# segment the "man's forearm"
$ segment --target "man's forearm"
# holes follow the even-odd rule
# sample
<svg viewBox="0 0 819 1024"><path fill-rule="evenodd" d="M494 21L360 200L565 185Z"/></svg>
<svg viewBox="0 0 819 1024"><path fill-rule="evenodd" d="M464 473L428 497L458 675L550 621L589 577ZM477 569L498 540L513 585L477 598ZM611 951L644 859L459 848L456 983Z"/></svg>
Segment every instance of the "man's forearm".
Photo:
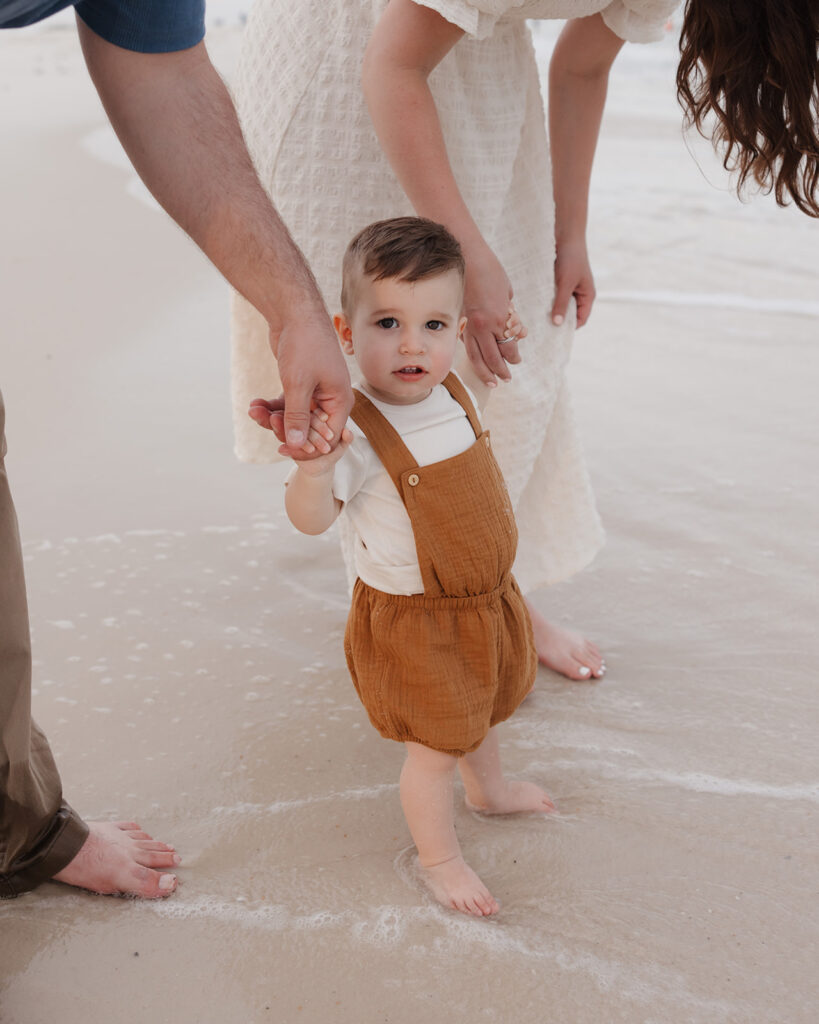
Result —
<svg viewBox="0 0 819 1024"><path fill-rule="evenodd" d="M134 167L157 200L203 250L229 282L259 310L276 333L286 312L298 309L304 316L324 316L324 307L310 270L259 182L243 140L236 113L227 90L208 57L204 44L172 54L143 54L124 50L104 41L79 20L80 36L89 71L108 115Z"/></svg>

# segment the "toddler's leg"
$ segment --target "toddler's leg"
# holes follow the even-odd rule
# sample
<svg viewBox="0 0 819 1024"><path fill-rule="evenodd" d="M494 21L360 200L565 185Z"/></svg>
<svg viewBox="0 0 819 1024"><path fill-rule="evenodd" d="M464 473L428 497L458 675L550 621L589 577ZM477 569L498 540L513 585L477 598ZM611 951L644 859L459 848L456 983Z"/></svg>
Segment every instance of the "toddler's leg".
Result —
<svg viewBox="0 0 819 1024"><path fill-rule="evenodd" d="M550 813L556 809L546 792L533 783L506 779L503 774L500 760L497 730L493 726L479 748L461 759L459 767L466 793L466 802L470 809L489 814L500 814L522 812Z"/></svg>
<svg viewBox="0 0 819 1024"><path fill-rule="evenodd" d="M435 898L445 906L478 916L487 916L496 913L500 907L476 874L464 861L454 829L453 783L457 758L408 741L407 756L401 775L400 791L403 810L419 855L419 860L428 885Z"/></svg>

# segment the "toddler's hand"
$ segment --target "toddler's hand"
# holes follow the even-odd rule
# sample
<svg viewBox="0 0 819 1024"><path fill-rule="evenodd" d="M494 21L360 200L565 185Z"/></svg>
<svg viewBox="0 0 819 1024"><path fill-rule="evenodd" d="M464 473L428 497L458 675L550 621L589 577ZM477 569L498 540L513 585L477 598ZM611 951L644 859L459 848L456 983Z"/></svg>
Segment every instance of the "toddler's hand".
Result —
<svg viewBox="0 0 819 1024"><path fill-rule="evenodd" d="M318 405L314 403L311 413L307 439L295 455L290 447L285 444L284 413L285 407L284 396L273 400L255 399L250 403L248 414L258 425L273 432L282 444L279 448L279 453L297 459L313 457L330 452L335 435L328 423L329 415Z"/></svg>
<svg viewBox="0 0 819 1024"><path fill-rule="evenodd" d="M353 435L347 427L343 427L339 443L333 449L328 442L327 433L332 437L332 433L326 425L326 413L313 411L307 439L302 449L304 457L291 454L287 446L283 444L279 448L279 453L290 456L298 465L300 470L308 476L319 477L330 472L352 443Z"/></svg>
<svg viewBox="0 0 819 1024"><path fill-rule="evenodd" d="M299 451L309 455L330 453L333 447L330 442L334 439L334 435L327 422L329 418L328 414L319 408L311 409L307 438ZM288 450L282 451L282 448L288 449L286 445L282 445L279 450L281 454L288 454Z"/></svg>
<svg viewBox="0 0 819 1024"><path fill-rule="evenodd" d="M528 330L523 324L515 308L513 303L510 303L509 312L504 331L503 340L499 340L499 344L502 345L520 341L528 335ZM501 349L501 354L504 354L503 349Z"/></svg>

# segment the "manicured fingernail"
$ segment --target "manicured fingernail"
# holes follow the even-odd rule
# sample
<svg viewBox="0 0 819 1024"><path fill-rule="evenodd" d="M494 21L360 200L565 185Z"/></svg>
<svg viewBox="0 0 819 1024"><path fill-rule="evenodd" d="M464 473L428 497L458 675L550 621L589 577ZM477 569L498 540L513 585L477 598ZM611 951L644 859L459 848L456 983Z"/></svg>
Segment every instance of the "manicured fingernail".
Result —
<svg viewBox="0 0 819 1024"><path fill-rule="evenodd" d="M497 386L497 382L493 380L494 381L490 381L486 382L486 386L490 388L494 388Z"/></svg>
<svg viewBox="0 0 819 1024"><path fill-rule="evenodd" d="M177 854L173 856L173 862L175 866L179 866L180 865L182 861L181 857Z"/></svg>
<svg viewBox="0 0 819 1024"><path fill-rule="evenodd" d="M176 881L176 877L171 874L165 874L161 876L158 885L159 889L166 892L171 890L174 888Z"/></svg>
<svg viewBox="0 0 819 1024"><path fill-rule="evenodd" d="M305 435L303 431L290 429L287 433L287 442L289 446L297 447L303 444L305 439Z"/></svg>
<svg viewBox="0 0 819 1024"><path fill-rule="evenodd" d="M558 326L562 325L564 319L562 315L558 314L553 316L553 323Z"/></svg>
<svg viewBox="0 0 819 1024"><path fill-rule="evenodd" d="M584 666L579 671L579 675L584 678L590 677L591 671L588 667Z"/></svg>

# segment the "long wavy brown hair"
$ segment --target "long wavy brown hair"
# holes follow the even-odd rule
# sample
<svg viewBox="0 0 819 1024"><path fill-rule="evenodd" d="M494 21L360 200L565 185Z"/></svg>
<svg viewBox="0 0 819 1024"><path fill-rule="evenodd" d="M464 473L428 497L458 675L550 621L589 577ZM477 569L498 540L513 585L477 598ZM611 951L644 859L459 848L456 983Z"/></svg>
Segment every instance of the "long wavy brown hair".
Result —
<svg viewBox="0 0 819 1024"><path fill-rule="evenodd" d="M710 134L716 150L722 150L724 168L737 174L737 191L753 180L764 192L773 192L780 207L792 201L809 216L819 216L819 0L686 0L680 47L681 57L677 74L677 93L689 126L694 126L704 135Z"/></svg>

